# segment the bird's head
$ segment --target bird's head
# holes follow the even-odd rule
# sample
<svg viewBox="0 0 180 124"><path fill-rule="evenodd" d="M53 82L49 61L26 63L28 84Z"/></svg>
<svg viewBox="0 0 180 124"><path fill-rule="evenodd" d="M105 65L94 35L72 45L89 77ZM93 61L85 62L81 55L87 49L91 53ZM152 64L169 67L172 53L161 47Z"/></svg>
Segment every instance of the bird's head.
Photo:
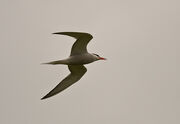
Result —
<svg viewBox="0 0 180 124"><path fill-rule="evenodd" d="M92 54L96 59L97 60L107 60L107 59L99 56L99 55L92 53Z"/></svg>

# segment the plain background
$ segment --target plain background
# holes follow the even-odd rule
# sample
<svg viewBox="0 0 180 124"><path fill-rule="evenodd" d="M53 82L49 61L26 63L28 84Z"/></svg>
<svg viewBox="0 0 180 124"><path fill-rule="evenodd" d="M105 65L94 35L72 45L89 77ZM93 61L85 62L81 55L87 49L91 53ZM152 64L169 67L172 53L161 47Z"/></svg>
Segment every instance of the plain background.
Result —
<svg viewBox="0 0 180 124"><path fill-rule="evenodd" d="M0 123L3 124L99 124L180 124L180 76L180 13L179 0L0 0L0 66ZM75 40L69 37L50 34L56 32L61 32L64 31L79 31L91 33L94 37L88 46L89 52L98 54L109 59L106 61L99 61L86 66L88 71L81 80L63 92L51 98L44 100L39 100L59 83L69 72L66 66L60 65L56 66L48 65L40 65L42 63L65 58L69 56L71 47Z"/></svg>

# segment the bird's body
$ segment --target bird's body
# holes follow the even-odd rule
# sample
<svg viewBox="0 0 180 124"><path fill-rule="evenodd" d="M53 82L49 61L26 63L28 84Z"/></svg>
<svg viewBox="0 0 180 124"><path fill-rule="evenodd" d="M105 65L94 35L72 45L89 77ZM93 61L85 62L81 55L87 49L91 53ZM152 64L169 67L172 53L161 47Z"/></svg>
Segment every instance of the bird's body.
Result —
<svg viewBox="0 0 180 124"><path fill-rule="evenodd" d="M55 64L53 65L58 64L73 65L82 65L91 63L99 59L93 54L87 53L83 53L85 54L71 56L66 59L55 61L54 61L47 63L44 64L48 64Z"/></svg>
<svg viewBox="0 0 180 124"><path fill-rule="evenodd" d="M86 73L87 69L82 65L87 64L88 64L98 60L105 60L105 58L103 58L96 54L91 53L93 54L87 52L87 45L92 38L93 38L91 34L80 32L60 32L56 33L53 34L57 34L66 35L76 38L74 39L77 39L75 43L74 43L72 47L70 56L66 59L49 62L43 64L53 64L51 65L61 64L68 65L68 67L71 73L56 86L55 88L42 98L43 99L53 96L62 91L76 82L81 79L82 76Z"/></svg>

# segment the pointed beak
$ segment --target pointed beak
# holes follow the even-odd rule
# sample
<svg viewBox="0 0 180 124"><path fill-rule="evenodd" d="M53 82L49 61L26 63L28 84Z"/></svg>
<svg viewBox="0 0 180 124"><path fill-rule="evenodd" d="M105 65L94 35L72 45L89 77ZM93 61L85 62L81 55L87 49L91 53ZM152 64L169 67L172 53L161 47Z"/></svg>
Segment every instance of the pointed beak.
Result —
<svg viewBox="0 0 180 124"><path fill-rule="evenodd" d="M99 60L108 60L106 58L100 57L99 56Z"/></svg>

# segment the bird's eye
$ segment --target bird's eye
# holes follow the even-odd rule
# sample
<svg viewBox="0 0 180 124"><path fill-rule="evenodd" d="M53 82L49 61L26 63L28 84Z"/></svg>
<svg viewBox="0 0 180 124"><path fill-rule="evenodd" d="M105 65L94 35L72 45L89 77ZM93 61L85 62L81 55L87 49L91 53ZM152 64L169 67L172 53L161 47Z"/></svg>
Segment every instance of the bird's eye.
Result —
<svg viewBox="0 0 180 124"><path fill-rule="evenodd" d="M99 55L95 54L93 55L97 55L95 56L100 57Z"/></svg>

